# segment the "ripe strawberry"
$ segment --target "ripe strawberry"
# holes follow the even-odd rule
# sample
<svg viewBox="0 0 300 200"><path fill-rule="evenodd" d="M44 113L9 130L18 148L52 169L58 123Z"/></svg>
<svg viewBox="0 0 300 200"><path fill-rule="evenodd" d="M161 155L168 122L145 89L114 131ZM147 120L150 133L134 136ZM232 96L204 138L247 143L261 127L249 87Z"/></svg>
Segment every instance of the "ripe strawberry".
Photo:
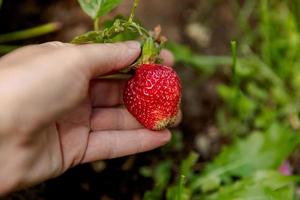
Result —
<svg viewBox="0 0 300 200"><path fill-rule="evenodd" d="M136 70L134 75L127 83L124 92L124 103L130 113L145 127L152 130L161 130L170 126L175 122L179 109L181 97L181 86L179 77L173 69L169 67L157 64L141 64Z"/></svg>

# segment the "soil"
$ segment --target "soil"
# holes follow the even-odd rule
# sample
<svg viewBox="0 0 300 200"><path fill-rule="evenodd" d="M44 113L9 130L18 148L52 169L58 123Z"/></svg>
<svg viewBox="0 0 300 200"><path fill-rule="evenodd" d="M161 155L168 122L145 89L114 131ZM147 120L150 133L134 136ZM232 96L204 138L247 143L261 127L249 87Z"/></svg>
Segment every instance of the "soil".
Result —
<svg viewBox="0 0 300 200"><path fill-rule="evenodd" d="M151 180L141 176L138 169L142 166L153 166L161 159L166 159L159 149L133 156L78 166L68 171L60 177L53 179L27 190L15 193L3 199L32 199L36 200L59 199L99 199L104 200L131 199L140 200L146 190L152 188L153 184ZM150 29L159 24L163 27L163 33L171 40L187 44L200 54L227 54L230 38L234 37L234 16L230 13L229 1L220 1L214 0L210 1L192 0L153 0L141 2L137 12L137 18L144 23L146 27ZM183 120L178 129L183 135L184 149L177 156L167 155L177 163L192 149L201 152L200 164L210 159L219 151L221 145L225 142L218 132L215 126L215 111L220 103L215 92L216 85L224 80L224 75L219 71L209 78L202 78L201 74L188 66L179 66L175 67L181 77L183 85ZM3 33L30 27L49 22L56 21L62 23L62 29L55 33L22 42L15 43L21 45L45 42L55 40L67 42L77 35L92 29L92 24L88 17L81 11L76 0L57 1L53 0L25 0L21 3L17 0L4 1L0 14L0 18L9 20L0 20L0 27L4 27L0 32ZM195 38L190 37L186 27L192 23L200 24L208 30L210 38L206 45L202 45L195 42ZM119 14L128 15L132 1L124 0L121 6L114 10L113 15Z"/></svg>

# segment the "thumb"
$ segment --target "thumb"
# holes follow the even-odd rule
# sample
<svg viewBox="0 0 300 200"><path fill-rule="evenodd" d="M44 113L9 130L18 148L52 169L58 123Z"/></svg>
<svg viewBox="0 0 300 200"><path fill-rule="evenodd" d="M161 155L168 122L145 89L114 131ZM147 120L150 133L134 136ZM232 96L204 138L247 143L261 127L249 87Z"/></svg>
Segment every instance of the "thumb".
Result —
<svg viewBox="0 0 300 200"><path fill-rule="evenodd" d="M78 62L81 63L81 66L86 68L92 77L108 74L107 73L118 71L123 68L131 64L136 60L140 53L141 49L139 43L135 41L128 41L128 42L100 44L91 44L76 46L73 47L79 51L75 51L77 55Z"/></svg>

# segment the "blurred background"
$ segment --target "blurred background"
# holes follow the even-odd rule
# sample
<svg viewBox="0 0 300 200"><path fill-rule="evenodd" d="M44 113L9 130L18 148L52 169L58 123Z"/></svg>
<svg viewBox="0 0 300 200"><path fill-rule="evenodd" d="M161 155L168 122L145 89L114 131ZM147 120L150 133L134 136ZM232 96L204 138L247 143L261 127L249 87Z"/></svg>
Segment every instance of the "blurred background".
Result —
<svg viewBox="0 0 300 200"><path fill-rule="evenodd" d="M90 199L94 200L141 199L174 199L178 200L193 199L276 199L280 200L299 199L300 143L299 129L300 125L300 4L299 0L207 0L141 0L135 17L149 30L160 24L164 34L169 40L166 47L173 52L176 62L175 68L181 78L183 86L183 99L182 104L183 120L179 127L173 130L173 140L165 147L149 152L122 158L82 165L71 169L61 176L29 189L9 195L3 200L14 199ZM94 24L81 9L76 0L57 1L53 0L3 0L0 12L0 51L3 55L19 46L56 40L65 42L69 42L76 36L92 29ZM128 16L132 5L132 0L124 0L121 4L102 20L108 20L118 15ZM38 26L43 25L41 33L33 30L21 33L20 38L6 34Z"/></svg>

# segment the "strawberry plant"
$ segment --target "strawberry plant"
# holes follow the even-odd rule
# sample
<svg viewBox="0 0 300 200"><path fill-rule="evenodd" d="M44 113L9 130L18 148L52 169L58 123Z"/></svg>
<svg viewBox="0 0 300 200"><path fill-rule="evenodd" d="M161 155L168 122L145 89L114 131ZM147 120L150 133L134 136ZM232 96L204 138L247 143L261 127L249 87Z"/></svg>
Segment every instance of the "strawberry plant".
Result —
<svg viewBox="0 0 300 200"><path fill-rule="evenodd" d="M242 35L238 43L231 42L232 56L200 56L194 53L187 47L171 42L166 46L174 53L176 62L186 64L210 76L217 70L217 66L231 66L231 83L218 85L217 91L224 104L216 113L216 122L219 130L224 136L232 138L232 144L222 149L221 153L200 172L196 172L192 169L200 156L193 152L183 160L180 167L175 174L177 181L172 185L171 160L162 161L153 169L143 167L140 173L147 177L153 177L155 187L145 193L144 199L162 199L164 195L168 200L197 199L295 199L295 185L299 180L298 176L285 177L276 171L280 166L293 152L300 142L300 138L297 132L299 128L298 109L298 93L293 91L299 91L298 71L296 65L300 53L298 44L300 35L297 20L299 16L299 10L291 12L287 3L272 3L267 0L259 1L252 1L248 0L241 8L238 2L233 3L233 7L239 16L240 34L248 32L246 36ZM99 28L99 17L117 5L120 1L93 1L81 1L80 3L84 11L94 19L94 30L77 37L72 41L76 44L113 42L125 39L121 36L129 32L133 33L143 43L143 51L141 57L133 66L138 67L133 78L128 82L124 95L124 102L128 109L142 124L151 129L160 129L172 123L174 115L176 116L180 99L180 85L176 74L169 68L146 63L159 63L157 56L165 39L159 35L160 31L150 32L133 20L134 12L138 2L136 0L129 19L117 18L103 29ZM160 88L160 85L152 85L163 78L162 74L170 74L165 77L173 77L174 81L168 83L173 90L169 92L162 90L156 94L161 96L162 103L153 100L152 89ZM150 102L146 106L164 105L170 97L173 110L167 115L163 114L168 105L159 111L143 108L143 101ZM259 32L251 32L251 26L244 24L252 18L257 17ZM151 98L146 100L144 89L148 87ZM271 12L271 8L285 14L280 15ZM151 80L155 73L159 73L156 80ZM283 41L286 37L290 38L289 42ZM291 92L287 92L290 88L294 88ZM144 77L150 77L146 81ZM160 115L152 115L153 112ZM259 43L260 48L256 48ZM284 20L289 19L288 23Z"/></svg>
<svg viewBox="0 0 300 200"><path fill-rule="evenodd" d="M180 170L176 170L177 183L165 187L167 199L209 199L213 200L234 199L273 199L277 200L286 199L298 199L296 193L299 180L299 175L286 176L279 173L278 169L293 153L299 146L299 92L299 70L298 66L300 62L299 57L300 52L299 45L300 32L299 25L299 3L293 2L267 1L249 1L241 4L237 1L233 3L233 11L238 17L239 22L238 43L232 41L232 59L226 55L215 57L200 56L194 53L187 47L175 44L169 46L173 51L178 62L190 65L201 72L208 72L208 77L218 69L206 66L217 66L210 63L223 66L223 70L230 78L230 83L218 85L217 91L224 104L217 109L216 120L218 131L227 138L231 138L231 144L222 148L221 152L211 161L206 163L203 169L197 172L191 167L197 162L193 162L189 170L189 177ZM254 31L250 23L251 19L257 21L258 31ZM190 156L187 157L182 163L186 163Z"/></svg>
<svg viewBox="0 0 300 200"><path fill-rule="evenodd" d="M124 103L130 113L145 127L152 130L161 130L171 126L175 123L179 110L181 95L181 87L180 80L175 71L170 67L161 65L159 55L166 38L160 35L161 30L158 26L152 33L133 20L139 1L137 0L134 1L132 10L128 20L120 18L114 19L109 27L100 28L100 17L106 14L120 3L120 0L102 1L96 0L92 1L82 0L78 0L82 8L94 21L94 30L83 34L73 39L72 43L76 44L97 43L103 43L121 41L125 38L119 36L129 32L136 33L138 37L132 39L139 39L142 44L142 53L139 59L131 66L120 73L127 73L134 70L134 75L128 82L124 91Z"/></svg>

